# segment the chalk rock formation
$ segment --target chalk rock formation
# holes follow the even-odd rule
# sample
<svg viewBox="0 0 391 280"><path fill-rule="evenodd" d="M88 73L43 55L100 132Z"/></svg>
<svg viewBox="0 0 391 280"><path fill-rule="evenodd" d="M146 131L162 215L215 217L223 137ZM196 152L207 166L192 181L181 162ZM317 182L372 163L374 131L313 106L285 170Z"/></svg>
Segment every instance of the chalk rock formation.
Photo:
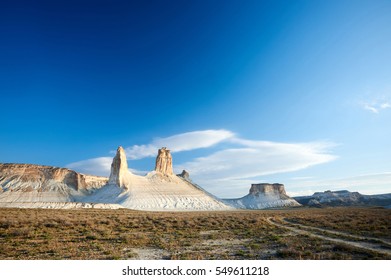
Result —
<svg viewBox="0 0 391 280"><path fill-rule="evenodd" d="M58 182L66 185L77 191L82 190L86 190L94 188L99 188L107 183L107 177L102 177L82 174L66 168L28 164L16 164L7 163L3 164L0 164L0 185L3 190L13 189L16 190L28 185L31 187L24 189L38 190L41 192L47 191L53 187L53 183Z"/></svg>
<svg viewBox="0 0 391 280"><path fill-rule="evenodd" d="M89 202L111 204L116 203L126 208L138 210L163 211L175 211L179 210L194 211L225 210L233 209L221 201L190 181L182 177L174 175L172 171L172 159L168 149L163 148L158 151L155 171L151 171L145 176L140 176L129 172L126 167L121 167L120 163L126 159L122 148L119 148L115 159L113 160L112 173L109 184L93 194L84 202ZM122 188L117 188L119 184ZM187 172L183 174L186 177Z"/></svg>
<svg viewBox="0 0 391 280"><path fill-rule="evenodd" d="M128 181L129 173L130 173L128 168L126 156L125 152L122 146L117 147L117 152L115 156L111 165L111 171L109 179L109 184L118 185L116 186L123 187L127 187L125 186L129 183Z"/></svg>
<svg viewBox="0 0 391 280"><path fill-rule="evenodd" d="M272 184L265 183L261 183L259 184L252 184L250 189L249 194L258 197L261 195L266 194L270 194L279 196L282 198L288 198L287 194L286 193L284 185L276 183Z"/></svg>
<svg viewBox="0 0 391 280"><path fill-rule="evenodd" d="M164 175L173 175L172 161L172 157L169 150L165 147L162 148L158 150L158 154L156 160L155 171L158 172L159 172Z"/></svg>
<svg viewBox="0 0 391 280"><path fill-rule="evenodd" d="M234 209L217 198L205 191L199 186L188 180L188 173L184 171L181 176L175 176L172 171L172 159L169 151L165 148L160 149L156 162L156 171L149 172L146 176L140 176L129 172L124 149L119 147L112 163L110 178L99 177L84 175L68 169L44 166L24 165L7 166L7 168L0 168L0 207L43 208L60 208L64 209L73 208L126 208L139 210L162 211L176 211L180 210L193 211L227 210Z"/></svg>
<svg viewBox="0 0 391 280"><path fill-rule="evenodd" d="M290 207L294 207L301 206L298 202L291 198L286 194L284 185L275 183L275 184L262 183L258 184L252 184L250 189L249 194L241 198L235 199L225 199L224 201L232 206L237 208L248 209L262 209L271 208Z"/></svg>
<svg viewBox="0 0 391 280"><path fill-rule="evenodd" d="M0 202L6 203L15 202L25 203L38 202L67 202L74 201L76 197L88 194L101 187L107 183L108 178L81 174L66 168L62 168L30 164L13 164L7 163L5 164L0 164Z"/></svg>

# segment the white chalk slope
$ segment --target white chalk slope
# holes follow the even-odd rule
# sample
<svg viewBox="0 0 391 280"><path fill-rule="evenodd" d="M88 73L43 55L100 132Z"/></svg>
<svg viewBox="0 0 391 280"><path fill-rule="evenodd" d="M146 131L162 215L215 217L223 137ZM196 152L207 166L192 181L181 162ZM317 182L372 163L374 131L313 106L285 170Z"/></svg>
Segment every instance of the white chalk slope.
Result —
<svg viewBox="0 0 391 280"><path fill-rule="evenodd" d="M129 173L122 176L126 178L127 183L121 187L113 184L107 185L90 196L84 198L83 201L87 202L104 203L115 203L130 209L156 211L169 210L173 211L180 210L197 211L220 210L227 210L232 209L216 198L209 196L206 192L181 178L174 175L163 175L154 171L145 176L140 176Z"/></svg>
<svg viewBox="0 0 391 280"><path fill-rule="evenodd" d="M118 147L117 154L113 161L109 184L100 189L90 196L84 198L83 201L87 202L112 203L116 203L122 206L130 209L156 211L168 210L173 211L178 210L197 211L220 210L228 210L232 208L189 181L176 175L163 173L158 171L153 171L144 176L140 176L133 174L128 170L125 153L122 147Z"/></svg>

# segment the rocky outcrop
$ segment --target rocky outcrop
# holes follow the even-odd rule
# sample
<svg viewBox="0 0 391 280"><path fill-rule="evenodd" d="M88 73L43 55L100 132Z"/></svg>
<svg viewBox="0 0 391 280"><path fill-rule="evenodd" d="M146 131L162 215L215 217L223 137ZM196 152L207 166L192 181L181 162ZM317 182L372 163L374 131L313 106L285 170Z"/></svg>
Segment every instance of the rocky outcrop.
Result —
<svg viewBox="0 0 391 280"><path fill-rule="evenodd" d="M279 196L282 198L288 198L288 197L286 193L285 188L283 184L274 183L274 184L265 183L262 183L258 184L252 184L250 189L249 194L257 197L261 195L267 194L271 194Z"/></svg>
<svg viewBox="0 0 391 280"><path fill-rule="evenodd" d="M31 203L64 202L72 202L81 196L87 195L107 184L108 178L81 174L69 169L47 166L28 164L0 164L0 202L3 208L5 204L16 205Z"/></svg>
<svg viewBox="0 0 391 280"><path fill-rule="evenodd" d="M111 165L111 171L109 179L109 184L117 185L117 186L121 187L125 187L128 182L129 171L125 152L122 146L117 147L117 152L115 156Z"/></svg>
<svg viewBox="0 0 391 280"><path fill-rule="evenodd" d="M258 184L252 184L250 189L249 194L241 198L235 199L225 199L224 201L230 205L237 208L246 209L262 209L271 208L292 207L296 207L301 206L298 202L287 195L283 184L277 184L262 183Z"/></svg>
<svg viewBox="0 0 391 280"><path fill-rule="evenodd" d="M0 164L0 186L3 191L10 190L25 189L25 191L31 191L35 190L41 192L47 191L53 188L56 182L64 184L77 191L83 190L87 190L101 187L107 183L107 178L82 174L66 168L28 164L14 164L7 163L3 164Z"/></svg>
<svg viewBox="0 0 391 280"><path fill-rule="evenodd" d="M324 192L317 192L310 196L306 196L294 197L297 201L306 206L315 207L322 207L361 206L382 206L384 207L391 203L391 194L368 195L364 195L358 192L351 192L347 190L333 191L329 190Z"/></svg>
<svg viewBox="0 0 391 280"><path fill-rule="evenodd" d="M188 172L185 170L183 170L182 173L177 175L178 176L188 181L190 180L190 176Z"/></svg>
<svg viewBox="0 0 391 280"><path fill-rule="evenodd" d="M170 151L165 147L162 148L158 150L158 154L156 160L155 171L160 173L164 175L173 175L172 158Z"/></svg>

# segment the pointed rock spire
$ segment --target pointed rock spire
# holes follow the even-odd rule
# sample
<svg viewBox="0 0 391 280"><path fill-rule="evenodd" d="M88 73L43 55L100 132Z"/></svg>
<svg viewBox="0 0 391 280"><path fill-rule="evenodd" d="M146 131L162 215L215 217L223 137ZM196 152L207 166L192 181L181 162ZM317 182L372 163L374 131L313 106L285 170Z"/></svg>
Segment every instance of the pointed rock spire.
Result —
<svg viewBox="0 0 391 280"><path fill-rule="evenodd" d="M113 161L111 165L111 173L109 179L109 184L115 184L121 187L125 186L125 178L126 178L128 173L129 173L125 152L122 146L119 146L117 150L116 156L113 159Z"/></svg>
<svg viewBox="0 0 391 280"><path fill-rule="evenodd" d="M162 147L162 148L158 150L158 154L156 160L155 171L158 172L159 172L165 175L173 175L172 161L172 157L169 150L165 147Z"/></svg>

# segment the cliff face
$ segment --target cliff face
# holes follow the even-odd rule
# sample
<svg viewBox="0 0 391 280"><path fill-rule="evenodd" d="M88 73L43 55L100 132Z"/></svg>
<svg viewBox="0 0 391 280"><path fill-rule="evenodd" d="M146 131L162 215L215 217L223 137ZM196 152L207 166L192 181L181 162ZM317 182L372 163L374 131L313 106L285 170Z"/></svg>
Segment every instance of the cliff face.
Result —
<svg viewBox="0 0 391 280"><path fill-rule="evenodd" d="M291 198L286 194L284 185L275 183L276 184L262 183L258 184L252 184L250 189L249 194L241 198L235 199L229 199L223 200L234 207L238 208L247 209L262 209L271 208L290 207L294 207L301 206L297 201Z"/></svg>
<svg viewBox="0 0 391 280"><path fill-rule="evenodd" d="M54 167L29 164L0 164L0 207L21 207L24 205L31 205L28 207L38 207L37 204L44 203L66 203L76 201L78 197L87 195L107 184L108 179L103 177L93 176L81 174L69 169Z"/></svg>
<svg viewBox="0 0 391 280"><path fill-rule="evenodd" d="M261 183L259 184L252 184L249 193L251 195L257 196L257 197L263 194L270 194L279 195L282 197L288 197L286 193L285 188L283 184L274 183L274 184L265 183Z"/></svg>
<svg viewBox="0 0 391 280"><path fill-rule="evenodd" d="M68 186L77 191L83 190L87 190L101 187L107 183L107 178L103 177L80 174L72 170L66 168L62 168L29 164L9 164L0 164L0 186L3 191L10 190L16 190L18 189L23 190L23 186L26 192L36 190L40 192L48 191L53 188L53 184L57 182Z"/></svg>
<svg viewBox="0 0 391 280"><path fill-rule="evenodd" d="M160 173L164 175L173 175L172 158L172 157L169 150L165 147L162 148L158 150L158 155L156 159L155 171Z"/></svg>

